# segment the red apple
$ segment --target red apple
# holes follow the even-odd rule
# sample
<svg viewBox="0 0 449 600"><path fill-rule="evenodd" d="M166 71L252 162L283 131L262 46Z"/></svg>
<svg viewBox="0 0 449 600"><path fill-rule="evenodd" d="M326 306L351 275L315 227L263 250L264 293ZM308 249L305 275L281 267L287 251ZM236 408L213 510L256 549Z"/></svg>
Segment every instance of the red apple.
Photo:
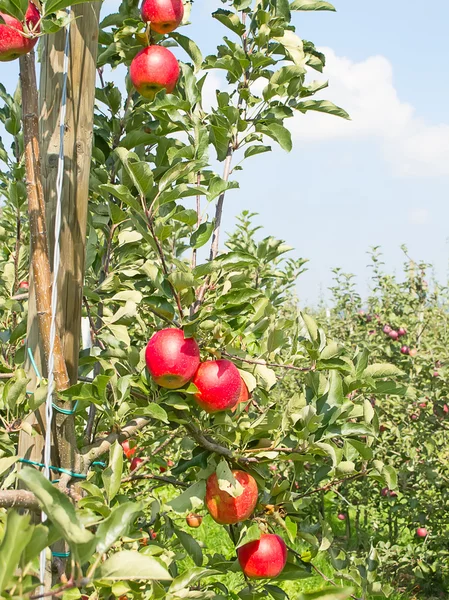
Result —
<svg viewBox="0 0 449 600"><path fill-rule="evenodd" d="M132 61L130 67L130 78L136 90L144 97L152 100L159 91L164 89L169 93L173 92L180 74L180 68L177 60L171 51L162 46L153 45L145 48L138 53Z"/></svg>
<svg viewBox="0 0 449 600"><path fill-rule="evenodd" d="M29 285L28 281L21 281L19 284L18 288L19 290L23 290L28 291L29 287Z"/></svg>
<svg viewBox="0 0 449 600"><path fill-rule="evenodd" d="M1 21L0 22L0 62L11 61L31 51L38 41L37 37L32 38L26 37L21 33L24 29L24 24L15 18L10 16L5 13L0 12ZM34 4L30 2L27 10L25 14L25 23L27 23L28 29L33 30L36 25L40 20L40 16L39 12ZM35 32L39 32L39 27L37 27Z"/></svg>
<svg viewBox="0 0 449 600"><path fill-rule="evenodd" d="M401 337L406 335L407 333L406 329L402 327L401 326L398 330L398 335Z"/></svg>
<svg viewBox="0 0 449 600"><path fill-rule="evenodd" d="M370 335L376 335L376 331L375 330L371 330L367 333Z"/></svg>
<svg viewBox="0 0 449 600"><path fill-rule="evenodd" d="M389 496L390 491L388 491L390 490L386 487L381 490L381 494L384 498L385 497Z"/></svg>
<svg viewBox="0 0 449 600"><path fill-rule="evenodd" d="M285 543L282 538L274 534L262 534L259 540L252 541L244 545L237 549L238 560L245 575L250 578L274 578L280 575L286 564L287 560L287 548Z"/></svg>
<svg viewBox="0 0 449 600"><path fill-rule="evenodd" d="M413 349L415 348L411 349L410 348L409 354L411 357L415 357L418 353L417 349Z"/></svg>
<svg viewBox="0 0 449 600"><path fill-rule="evenodd" d="M121 443L122 448L125 455L128 459L131 459L136 452L137 448L136 446L131 447L130 445L130 441L129 440L125 440L125 441Z"/></svg>
<svg viewBox="0 0 449 600"><path fill-rule="evenodd" d="M433 377L439 377L439 373L438 371L434 371L433 373Z"/></svg>
<svg viewBox="0 0 449 600"><path fill-rule="evenodd" d="M419 419L419 415L415 414L412 414L411 416L411 420L413 421L417 421Z"/></svg>
<svg viewBox="0 0 449 600"><path fill-rule="evenodd" d="M176 29L180 24L184 15L184 8L182 0L144 0L141 9L142 17L145 22L150 22L151 29L160 34L168 33Z"/></svg>
<svg viewBox="0 0 449 600"><path fill-rule="evenodd" d="M182 329L168 328L158 331L153 335L148 343L145 354L146 365L150 374L156 383L160 386L169 389L177 389L183 386L193 378L200 364L200 355L198 345L194 338L185 338Z"/></svg>
<svg viewBox="0 0 449 600"><path fill-rule="evenodd" d="M241 380L241 389L239 397L237 402L234 407L231 408L231 411L234 412L236 411L239 404L243 402L247 402L249 399L249 392L246 384L242 378ZM246 407L247 412L249 407Z"/></svg>
<svg viewBox="0 0 449 600"><path fill-rule="evenodd" d="M337 518L342 521L345 521L346 519L346 515L342 513L338 514Z"/></svg>
<svg viewBox="0 0 449 600"><path fill-rule="evenodd" d="M408 346L405 345L401 347L400 352L405 355L409 355L410 354L410 350Z"/></svg>
<svg viewBox="0 0 449 600"><path fill-rule="evenodd" d="M235 498L223 490L219 489L217 474L213 473L207 480L206 487L206 506L213 519L220 524L234 524L248 519L252 513L257 503L258 497L258 492L257 483L251 475L243 471L233 469L232 473L235 479L243 488L243 493L239 496Z"/></svg>
<svg viewBox="0 0 449 600"><path fill-rule="evenodd" d="M385 325L383 328L383 332L388 335L392 330L392 329L389 325Z"/></svg>
<svg viewBox="0 0 449 600"><path fill-rule="evenodd" d="M171 459L167 460L167 465L169 468L173 467L175 463L171 460L169 460Z"/></svg>
<svg viewBox="0 0 449 600"><path fill-rule="evenodd" d="M192 528L197 528L201 526L203 518L201 515L190 513L186 518L187 525Z"/></svg>
<svg viewBox="0 0 449 600"><path fill-rule="evenodd" d="M421 402L420 404L419 402L419 407L422 408L426 408L427 406L426 402Z"/></svg>
<svg viewBox="0 0 449 600"><path fill-rule="evenodd" d="M198 389L198 393L194 396L197 402L207 413L212 413L228 409L235 406L239 398L241 392L242 380L238 370L233 363L224 359L213 361L201 363L194 377L193 382Z"/></svg>
<svg viewBox="0 0 449 600"><path fill-rule="evenodd" d="M423 527L417 528L416 533L416 534L418 537L423 538L427 537L428 533L427 529Z"/></svg>
<svg viewBox="0 0 449 600"><path fill-rule="evenodd" d="M399 335L397 331L393 330L388 333L388 334L390 338L394 341L396 341L399 337Z"/></svg>
<svg viewBox="0 0 449 600"><path fill-rule="evenodd" d="M131 461L130 470L131 471L133 471L137 469L144 461L144 459L136 457Z"/></svg>
<svg viewBox="0 0 449 600"><path fill-rule="evenodd" d="M446 404L444 404L443 407L443 411L445 414L449 413L449 406Z"/></svg>
<svg viewBox="0 0 449 600"><path fill-rule="evenodd" d="M167 468L162 466L160 466L159 469L161 473L165 473L167 470Z"/></svg>

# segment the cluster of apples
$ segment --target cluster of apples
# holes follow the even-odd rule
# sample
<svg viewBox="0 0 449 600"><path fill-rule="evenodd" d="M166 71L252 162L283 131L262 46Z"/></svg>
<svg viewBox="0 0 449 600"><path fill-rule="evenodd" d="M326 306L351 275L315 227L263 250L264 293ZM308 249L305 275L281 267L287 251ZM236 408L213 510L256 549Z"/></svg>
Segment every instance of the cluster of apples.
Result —
<svg viewBox="0 0 449 600"><path fill-rule="evenodd" d="M235 470L231 473L243 490L240 496L234 497L225 490L220 489L217 474L213 473L208 479L206 485L206 506L213 519L218 523L224 525L232 525L244 521L250 517L256 506L258 498L258 490L256 480L249 474L240 470ZM283 570L287 561L287 548L283 539L275 534L264 533L259 539L240 546L237 550L237 557L242 570L247 577L255 579L277 577Z"/></svg>
<svg viewBox="0 0 449 600"><path fill-rule="evenodd" d="M208 413L213 413L234 408L241 402L246 402L249 398L248 389L235 365L229 360L224 359L201 362L198 344L194 338L185 338L183 330L175 328L169 328L158 331L154 334L148 343L145 355L146 365L151 376L158 385L167 389L178 389L192 381L198 390L194 397L199 406Z"/></svg>
<svg viewBox="0 0 449 600"><path fill-rule="evenodd" d="M163 46L151 44L139 52L132 61L130 67L130 79L137 91L146 98L153 100L158 91L164 89L169 93L173 92L179 77L180 71L178 61L171 51ZM184 14L184 6L182 0L144 0L141 7L142 19L149 24L151 30L159 34L165 34L173 31L181 24Z"/></svg>
<svg viewBox="0 0 449 600"><path fill-rule="evenodd" d="M39 24L40 18L40 13L33 3L29 2L23 23L17 19L5 13L0 12L0 62L6 62L14 60L30 52L34 47L38 40L38 36L29 37L25 34L29 32L38 33L40 30Z"/></svg>

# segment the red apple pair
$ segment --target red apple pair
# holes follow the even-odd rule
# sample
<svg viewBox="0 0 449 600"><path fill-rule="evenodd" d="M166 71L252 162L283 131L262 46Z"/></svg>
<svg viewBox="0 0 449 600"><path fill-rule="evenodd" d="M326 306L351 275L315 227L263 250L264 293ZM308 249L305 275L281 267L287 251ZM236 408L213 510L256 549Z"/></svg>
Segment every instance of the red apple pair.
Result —
<svg viewBox="0 0 449 600"><path fill-rule="evenodd" d="M0 62L5 62L14 60L21 56L30 52L37 43L38 37L27 37L23 34L26 30L36 32L40 31L38 25L40 18L39 12L34 4L31 1L25 14L24 23L4 13L0 12Z"/></svg>
<svg viewBox="0 0 449 600"><path fill-rule="evenodd" d="M143 96L152 100L159 91L165 89L167 93L173 93L180 74L179 64L173 53L164 46L150 45L138 53L131 63L130 72L131 81L138 92ZM160 34L168 33L176 29L180 24L184 15L184 8L182 0L144 0L141 10L143 20L150 24L151 29Z"/></svg>
<svg viewBox="0 0 449 600"><path fill-rule="evenodd" d="M240 400L245 401L248 397L248 391L242 380L239 372L233 363L227 360L206 361L200 364L200 356L198 344L193 338L185 339L182 329L169 329L159 331L153 335L147 346L145 356L147 368L156 383L162 387L170 389L177 389L185 385L191 380L198 389L198 393L194 396L197 402L206 412L212 413L234 407Z"/></svg>

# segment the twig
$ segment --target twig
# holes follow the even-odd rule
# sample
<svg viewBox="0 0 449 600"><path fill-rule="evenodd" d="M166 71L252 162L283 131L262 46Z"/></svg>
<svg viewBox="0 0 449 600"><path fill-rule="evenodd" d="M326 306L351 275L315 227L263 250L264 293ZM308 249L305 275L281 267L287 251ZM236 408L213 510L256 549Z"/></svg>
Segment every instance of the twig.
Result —
<svg viewBox="0 0 449 600"><path fill-rule="evenodd" d="M25 300L29 298L29 294L27 291L26 293L18 294L11 296L11 300L15 300L19 301L21 300Z"/></svg>
<svg viewBox="0 0 449 600"><path fill-rule="evenodd" d="M338 480L334 480L323 486L310 491L304 494L300 495L295 495L295 500L310 496L312 494L318 493L324 491L328 491L335 487L343 484L363 477L367 475L371 470L367 470L360 473Z"/></svg>
<svg viewBox="0 0 449 600"><path fill-rule="evenodd" d="M250 364L260 365L272 368L279 368L288 370L292 370L300 372L307 372L312 371L316 368L314 366L301 368L293 365L288 365L273 363L268 363L262 360L258 360L250 359L243 358L236 355L232 355L224 351L220 351L220 355L226 356L232 359Z"/></svg>
<svg viewBox="0 0 449 600"><path fill-rule="evenodd" d="M155 449L149 456L142 460L142 462L134 469L133 474L134 476L139 471L158 454L174 440L178 436L177 432L175 432Z"/></svg>
<svg viewBox="0 0 449 600"><path fill-rule="evenodd" d="M131 482L137 480L153 480L158 481L176 486L185 488L189 487L189 485L181 481L168 477L160 476L149 474L142 474L138 475L131 475L128 477L122 479L121 482L124 483Z"/></svg>
<svg viewBox="0 0 449 600"><path fill-rule="evenodd" d="M198 194L196 197L196 201L197 223L197 228L201 225L201 196ZM193 270L196 267L197 261L197 250L195 247L192 252L192 259L191 264ZM199 187L201 183L201 173L199 170L197 173L197 186Z"/></svg>
<svg viewBox="0 0 449 600"><path fill-rule="evenodd" d="M211 452L214 452L236 462L249 463L259 463L258 459L235 455L230 449L219 444L207 436L193 425L194 424L188 423L184 425L185 427L192 437L198 444Z"/></svg>
<svg viewBox="0 0 449 600"><path fill-rule="evenodd" d="M168 278L170 273L169 272L162 247L159 240L156 235L154 230L154 226L152 217L147 207L145 198L141 195L140 199L142 207L144 211L150 231L159 255L162 267L168 283L171 289L177 305L181 321L182 321L183 317L183 312L180 300L179 295L171 282Z"/></svg>
<svg viewBox="0 0 449 600"><path fill-rule="evenodd" d="M54 590L40 594L30 596L30 600L37 600L41 598L51 597L56 596L58 596L65 591L77 587L77 583L72 581L68 583L56 590Z"/></svg>
<svg viewBox="0 0 449 600"><path fill-rule="evenodd" d="M16 375L13 373L0 373L0 379L10 379L14 377Z"/></svg>

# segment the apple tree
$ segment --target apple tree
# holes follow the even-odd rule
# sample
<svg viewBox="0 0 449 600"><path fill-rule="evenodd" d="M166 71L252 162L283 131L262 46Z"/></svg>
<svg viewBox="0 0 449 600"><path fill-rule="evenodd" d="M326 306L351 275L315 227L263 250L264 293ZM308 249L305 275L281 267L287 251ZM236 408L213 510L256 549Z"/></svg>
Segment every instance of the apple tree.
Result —
<svg viewBox="0 0 449 600"><path fill-rule="evenodd" d="M387 394L397 371L381 363L370 364L367 349L333 341L315 319L299 310L294 287L306 260L289 258L290 247L271 236L261 237L246 211L226 241L220 229L228 195L237 195L240 165L277 145L287 152L293 147L287 119L306 118L309 110L346 118L345 110L312 96L328 84L309 80L309 72L324 70L325 55L295 33L296 13L309 10L335 10L330 3L312 0L227 0L211 14L225 32L216 53L203 58L198 44L177 30L159 32L143 19L136 0L126 0L100 23L96 101L94 112L82 312L89 325L93 347L81 350L75 382L70 382L60 338L54 354L60 369L52 404L55 411L51 482L41 474L42 458L20 452L26 435L37 443L46 428L41 414L47 395L46 362L37 365L32 379L22 366L37 351L27 336L27 320L32 308L19 284L27 280L28 242L31 249L31 286L35 288L42 352L49 359L44 321L49 309L50 264L43 237L45 221L36 158L36 131L27 120L36 98L32 53L21 59L22 93L11 97L2 89L1 121L14 140L10 151L1 146L2 239L3 293L0 306L1 331L0 561L7 566L0 575L0 594L6 598L39 598L38 557L45 548L52 570L53 593L64 598L289 598L304 590L301 581L317 576L313 597L356 598L358 593L383 593L376 579L375 549L351 567L334 535L323 505L324 494L365 478L393 489L395 475L390 465L373 457L379 422L368 397ZM41 30L46 34L66 25L65 1L48 0L42 4ZM211 108L204 102L211 71L224 77ZM350 586L342 588L316 564L326 556ZM181 58L176 88L172 86L173 66L163 67L172 47ZM23 19L24 5L0 1L1 11ZM114 68L131 64L131 77L117 84ZM184 8L184 24L195 14L188 1ZM36 259L36 239L44 249ZM49 519L38 522L40 507Z"/></svg>

